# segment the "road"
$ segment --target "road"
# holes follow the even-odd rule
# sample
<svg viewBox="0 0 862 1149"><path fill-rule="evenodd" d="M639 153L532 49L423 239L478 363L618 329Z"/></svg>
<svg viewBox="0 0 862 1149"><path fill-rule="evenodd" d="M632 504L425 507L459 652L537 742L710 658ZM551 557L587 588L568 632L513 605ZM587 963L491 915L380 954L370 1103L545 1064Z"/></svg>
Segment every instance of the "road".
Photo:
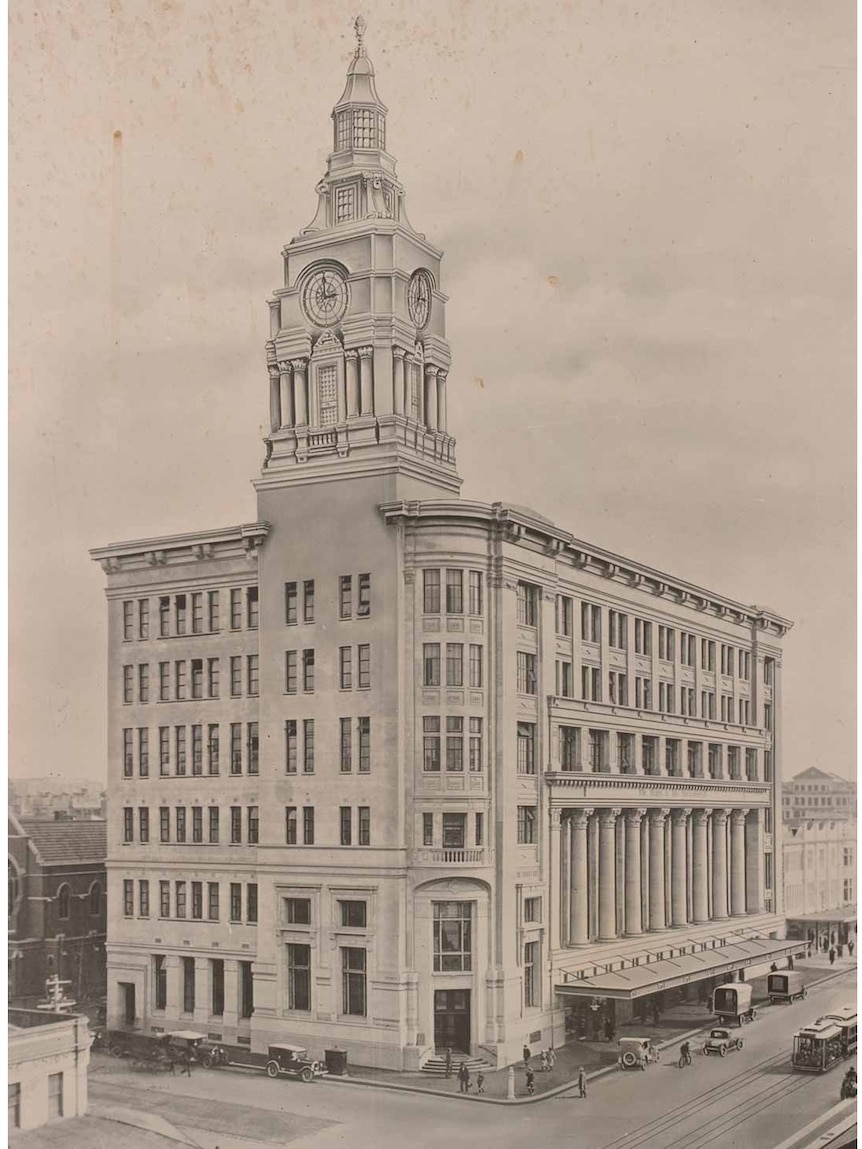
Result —
<svg viewBox="0 0 862 1149"><path fill-rule="evenodd" d="M95 1110L112 1105L155 1112L188 1133L204 1149L257 1149L261 1146L290 1145L300 1149L461 1149L493 1145L495 1149L516 1149L535 1140L552 1149L770 1149L836 1104L843 1070L840 1066L823 1076L792 1073L788 1060L794 1032L802 1025L834 1007L856 999L856 968L810 989L806 1002L761 1009L757 1022L743 1028L744 1048L723 1058L695 1054L693 1067L681 1069L671 1057L643 1072L612 1073L591 1083L587 1100L577 1099L574 1090L535 1104L510 1107L383 1090L342 1082L318 1082L310 1086L234 1071L196 1071L193 1077L160 1077L130 1071L123 1063L110 1062L90 1075L90 1091Z"/></svg>

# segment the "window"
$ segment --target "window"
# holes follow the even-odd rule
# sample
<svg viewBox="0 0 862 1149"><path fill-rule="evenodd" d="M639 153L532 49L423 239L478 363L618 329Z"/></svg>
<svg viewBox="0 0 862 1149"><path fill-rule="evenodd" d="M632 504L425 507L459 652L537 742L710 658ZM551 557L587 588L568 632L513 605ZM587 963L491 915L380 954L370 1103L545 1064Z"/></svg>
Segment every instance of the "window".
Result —
<svg viewBox="0 0 862 1149"><path fill-rule="evenodd" d="M165 919L170 918L170 881L163 880L159 882L160 890L160 917Z"/></svg>
<svg viewBox="0 0 862 1149"><path fill-rule="evenodd" d="M539 588L532 584L519 582L516 589L517 599L517 620L519 624L532 627L536 627L538 623Z"/></svg>
<svg viewBox="0 0 862 1149"><path fill-rule="evenodd" d="M452 687L459 687L463 685L463 643L446 643L446 685Z"/></svg>
<svg viewBox="0 0 862 1149"><path fill-rule="evenodd" d="M741 650L739 652L739 678L746 681L750 679L750 652Z"/></svg>
<svg viewBox="0 0 862 1149"><path fill-rule="evenodd" d="M288 897L284 899L286 924L307 925L311 925L311 901L307 898Z"/></svg>
<svg viewBox="0 0 862 1149"><path fill-rule="evenodd" d="M463 571L459 570L447 569L446 574L446 614L463 614Z"/></svg>
<svg viewBox="0 0 862 1149"><path fill-rule="evenodd" d="M209 724L208 729L207 754L208 754L208 771L210 775L217 775L219 772L219 728L218 724Z"/></svg>
<svg viewBox="0 0 862 1149"><path fill-rule="evenodd" d="M132 807L126 807L123 811L123 843L131 843L134 839L134 825L133 818L134 812Z"/></svg>
<svg viewBox="0 0 862 1149"><path fill-rule="evenodd" d="M589 730L588 734L589 740L589 757L590 767L593 772L601 772L608 769L608 732L601 730Z"/></svg>
<svg viewBox="0 0 862 1149"><path fill-rule="evenodd" d="M131 704L133 701L133 673L134 669L132 665L123 665L123 700L124 704Z"/></svg>
<svg viewBox="0 0 862 1149"><path fill-rule="evenodd" d="M758 781L758 752L756 748L746 748L746 776L749 781Z"/></svg>
<svg viewBox="0 0 862 1149"><path fill-rule="evenodd" d="M339 688L343 690L348 690L352 689L352 648L348 646L339 647Z"/></svg>
<svg viewBox="0 0 862 1149"><path fill-rule="evenodd" d="M635 676L635 703L637 708L642 709L652 709L652 683L651 679L645 677Z"/></svg>
<svg viewBox="0 0 862 1149"><path fill-rule="evenodd" d="M203 886L201 882L193 881L191 884L191 916L193 920L203 920Z"/></svg>
<svg viewBox="0 0 862 1149"><path fill-rule="evenodd" d="M303 724L304 747L303 772L308 774L314 772L315 756L314 719L304 719Z"/></svg>
<svg viewBox="0 0 862 1149"><path fill-rule="evenodd" d="M557 634L569 637L573 635L573 611L574 603L572 598L564 595L558 594L555 601L555 629Z"/></svg>
<svg viewBox="0 0 862 1149"><path fill-rule="evenodd" d="M628 616L619 612L614 610L609 610L609 645L611 649L627 650L627 630Z"/></svg>
<svg viewBox="0 0 862 1149"><path fill-rule="evenodd" d="M702 744L699 742L688 742L687 748L688 760L688 772L690 777L701 777L703 773L702 766Z"/></svg>
<svg viewBox="0 0 862 1149"><path fill-rule="evenodd" d="M251 722L247 724L247 770L249 775L255 775L259 773L259 724L256 722Z"/></svg>
<svg viewBox="0 0 862 1149"><path fill-rule="evenodd" d="M644 773L648 775L654 775L658 773L658 767L657 758L658 752L657 745L658 741L657 737L644 735L641 739L642 762Z"/></svg>
<svg viewBox="0 0 862 1149"><path fill-rule="evenodd" d="M625 773L630 773L634 772L635 766L635 753L634 734L620 733L617 736L618 762L620 772Z"/></svg>
<svg viewBox="0 0 862 1149"><path fill-rule="evenodd" d="M170 811L169 807L160 807L159 813L160 815L160 842L170 842Z"/></svg>
<svg viewBox="0 0 862 1149"><path fill-rule="evenodd" d="M440 571L436 569L425 569L423 573L423 614L439 614L441 606L441 594Z"/></svg>
<svg viewBox="0 0 862 1149"><path fill-rule="evenodd" d="M628 706L627 681L627 675L618 671L609 671L608 676L608 701L612 704L622 706ZM636 679L636 682L641 680Z"/></svg>
<svg viewBox="0 0 862 1149"><path fill-rule="evenodd" d="M314 580L305 580L303 584L303 621L306 623L314 623Z"/></svg>
<svg viewBox="0 0 862 1149"><path fill-rule="evenodd" d="M225 996L224 988L225 980L225 964L223 959L210 959L211 981L211 1015L218 1017L223 1016L224 1012Z"/></svg>
<svg viewBox="0 0 862 1149"><path fill-rule="evenodd" d="M123 912L125 917L132 917L134 913L134 882L130 879L123 880ZM60 917L68 917L68 911L65 915L59 914ZM68 908L68 893L66 896L66 903Z"/></svg>
<svg viewBox="0 0 862 1149"><path fill-rule="evenodd" d="M483 646L476 644L470 644L469 649L469 684L471 688L478 689L483 687L484 672L483 661Z"/></svg>
<svg viewBox="0 0 862 1149"><path fill-rule="evenodd" d="M303 690L306 694L314 692L315 684L315 654L314 649L304 649L302 655Z"/></svg>
<svg viewBox="0 0 862 1149"><path fill-rule="evenodd" d="M696 636L685 632L680 632L680 660L682 665L694 667L696 659Z"/></svg>
<svg viewBox="0 0 862 1149"><path fill-rule="evenodd" d="M854 882L852 878L850 879L843 879L843 902L846 904L851 903L855 900L854 893Z"/></svg>
<svg viewBox="0 0 862 1149"><path fill-rule="evenodd" d="M285 583L285 619L286 625L296 625L298 622L298 585L296 581Z"/></svg>
<svg viewBox="0 0 862 1149"><path fill-rule="evenodd" d="M145 704L149 703L149 664L146 663L138 665L138 695L140 703Z"/></svg>
<svg viewBox="0 0 862 1149"><path fill-rule="evenodd" d="M199 806L192 806L192 843L203 843L203 808Z"/></svg>
<svg viewBox="0 0 862 1149"><path fill-rule="evenodd" d="M585 701L601 701L601 670L597 667L591 667L586 665L582 667L582 696Z"/></svg>
<svg viewBox="0 0 862 1149"><path fill-rule="evenodd" d="M538 940L524 943L524 1004L527 1008L540 1006L540 981L539 944Z"/></svg>
<svg viewBox="0 0 862 1149"><path fill-rule="evenodd" d="M370 812L370 807L359 806L358 809L358 846L370 846L370 827L371 823Z"/></svg>
<svg viewBox="0 0 862 1149"><path fill-rule="evenodd" d="M444 848L453 849L463 849L466 845L466 815L462 813L442 813L442 844Z"/></svg>
<svg viewBox="0 0 862 1149"><path fill-rule="evenodd" d="M534 844L538 841L537 830L537 806L519 806L517 810L517 840L519 844Z"/></svg>
<svg viewBox="0 0 862 1149"><path fill-rule="evenodd" d="M666 773L670 776L681 776L680 760L681 744L679 739L669 737L666 741Z"/></svg>
<svg viewBox="0 0 862 1149"><path fill-rule="evenodd" d="M287 943L287 981L288 997L287 1006L288 1010L309 1011L311 1007L310 994L310 946L303 944Z"/></svg>
<svg viewBox="0 0 862 1149"><path fill-rule="evenodd" d="M720 715L721 721L732 723L734 715L733 710L733 706L734 700L732 695L722 694L720 700Z"/></svg>
<svg viewBox="0 0 862 1149"><path fill-rule="evenodd" d="M256 924L258 920L258 887L256 883L248 883L246 889L246 919L249 924Z"/></svg>
<svg viewBox="0 0 862 1149"><path fill-rule="evenodd" d="M185 660L179 660L174 663L175 679L175 700L185 700L186 696L186 664Z"/></svg>
<svg viewBox="0 0 862 1149"><path fill-rule="evenodd" d="M341 923L342 927L353 928L366 928L367 922L367 902L359 900L343 900L339 902Z"/></svg>
<svg viewBox="0 0 862 1149"><path fill-rule="evenodd" d="M133 731L130 727L123 730L123 763L124 777L129 778L133 776L134 770Z"/></svg>
<svg viewBox="0 0 862 1149"><path fill-rule="evenodd" d="M706 719L710 719L714 720L716 716L715 709L715 693L712 691L701 691L701 716Z"/></svg>
<svg viewBox="0 0 862 1149"><path fill-rule="evenodd" d="M315 816L314 807L307 806L303 808L303 845L313 845L315 838Z"/></svg>
<svg viewBox="0 0 862 1149"><path fill-rule="evenodd" d="M536 655L529 652L517 651L517 689L519 693L529 694L533 695L537 694Z"/></svg>
<svg viewBox="0 0 862 1149"><path fill-rule="evenodd" d="M671 628L660 625L658 629L659 659L672 662L675 657L675 631Z"/></svg>
<svg viewBox="0 0 862 1149"><path fill-rule="evenodd" d="M187 631L187 596L184 594L175 596L175 633L179 636L185 635Z"/></svg>
<svg viewBox="0 0 862 1149"><path fill-rule="evenodd" d="M242 812L241 807L235 806L231 806L230 811L231 836L230 838L231 844L240 844L242 841Z"/></svg>
<svg viewBox="0 0 862 1149"><path fill-rule="evenodd" d="M637 618L635 620L635 652L644 655L652 655L652 624L648 621Z"/></svg>
<svg viewBox="0 0 862 1149"><path fill-rule="evenodd" d="M220 811L218 806L210 806L208 813L208 830L209 842L214 844L219 842L220 822Z"/></svg>
<svg viewBox="0 0 862 1149"><path fill-rule="evenodd" d="M771 687L774 685L775 677L775 659L768 657L764 659L763 667L764 677L764 684Z"/></svg>
<svg viewBox="0 0 862 1149"><path fill-rule="evenodd" d="M162 1010L166 1009L167 1001L167 973L164 955L153 955L153 974L155 994L155 1010ZM168 916L166 913L161 916ZM168 883L161 883L165 885Z"/></svg>
<svg viewBox="0 0 862 1149"><path fill-rule="evenodd" d="M721 644L720 653L720 670L722 675L727 676L733 676L734 672L735 655L734 648L725 644Z"/></svg>
<svg viewBox="0 0 862 1149"><path fill-rule="evenodd" d="M440 716L423 716L423 771L439 772L441 768Z"/></svg>
<svg viewBox="0 0 862 1149"><path fill-rule="evenodd" d="M532 723L518 722L517 727L517 771L521 774L536 774L536 725Z"/></svg>
<svg viewBox="0 0 862 1149"><path fill-rule="evenodd" d="M140 807L138 812L139 816L139 841L146 844L149 840L149 809L146 807Z"/></svg>
<svg viewBox="0 0 862 1149"><path fill-rule="evenodd" d="M581 605L581 637L583 641L596 644L600 643L601 625L601 610L599 606L584 601Z"/></svg>
<svg viewBox="0 0 862 1149"><path fill-rule="evenodd" d="M524 921L528 923L541 923L542 919L542 899L538 896L524 898Z"/></svg>
<svg viewBox="0 0 862 1149"><path fill-rule="evenodd" d="M342 1013L351 1016L366 1016L366 949L351 947L342 947Z"/></svg>
<svg viewBox="0 0 862 1149"><path fill-rule="evenodd" d="M188 1013L193 1013L195 1008L195 958L181 957L183 980L183 1012Z"/></svg>
<svg viewBox="0 0 862 1149"><path fill-rule="evenodd" d="M63 1094L63 1072L48 1074L48 1118L50 1119L63 1117L64 1113Z"/></svg>
<svg viewBox="0 0 862 1149"><path fill-rule="evenodd" d="M182 919L186 918L187 901L186 894L186 881L175 881L175 914L178 919Z"/></svg>
<svg viewBox="0 0 862 1149"><path fill-rule="evenodd" d="M663 713L674 714L674 687L672 683L661 681L659 684L659 711Z"/></svg>
<svg viewBox="0 0 862 1149"><path fill-rule="evenodd" d="M707 639L701 639L701 668L710 672L715 670L715 642Z"/></svg>
<svg viewBox="0 0 862 1149"><path fill-rule="evenodd" d="M219 590L208 591L208 628L210 632L217 632L219 629Z"/></svg>
<svg viewBox="0 0 862 1149"><path fill-rule="evenodd" d="M259 620L259 596L258 587L254 586L247 589L246 609L247 627L250 629L257 629Z"/></svg>
<svg viewBox="0 0 862 1149"><path fill-rule="evenodd" d="M556 693L559 697L570 698L574 698L573 673L573 667L571 662L567 660L556 660Z"/></svg>
<svg viewBox="0 0 862 1149"><path fill-rule="evenodd" d="M241 723L230 723L230 773L233 775L238 775L242 773L242 727Z"/></svg>
<svg viewBox="0 0 862 1149"><path fill-rule="evenodd" d="M170 662L159 662L159 701L167 701L170 699Z"/></svg>
<svg viewBox="0 0 862 1149"><path fill-rule="evenodd" d="M348 575L339 577L339 615L341 619L348 619L352 617L352 576Z"/></svg>
<svg viewBox="0 0 862 1149"><path fill-rule="evenodd" d="M764 781L771 782L773 779L773 752L770 750L764 750ZM843 803L846 804L846 798Z"/></svg>
<svg viewBox="0 0 862 1149"><path fill-rule="evenodd" d="M285 840L288 845L297 845L297 807L285 807L285 830L286 836Z"/></svg>
<svg viewBox="0 0 862 1149"><path fill-rule="evenodd" d="M194 593L192 596L192 634L203 634L203 593Z"/></svg>
<svg viewBox="0 0 862 1149"><path fill-rule="evenodd" d="M434 817L433 813L423 813L422 817L423 821L423 846L434 846Z"/></svg>
<svg viewBox="0 0 862 1149"><path fill-rule="evenodd" d="M199 725L194 725L191 727L192 737L192 774L196 776L202 775L203 771L203 728Z"/></svg>
<svg viewBox="0 0 862 1149"><path fill-rule="evenodd" d="M249 844L257 844L259 840L259 808L256 806L251 806L247 808L247 840Z"/></svg>
<svg viewBox="0 0 862 1149"><path fill-rule="evenodd" d="M371 615L371 576L367 573L358 575L358 594L357 617L363 618Z"/></svg>
<svg viewBox="0 0 862 1149"><path fill-rule="evenodd" d="M218 921L219 917L219 882L207 882L208 892L208 919L212 921Z"/></svg>
<svg viewBox="0 0 862 1149"><path fill-rule="evenodd" d="M478 772L483 770L483 719L479 717L469 717L469 768L471 772Z"/></svg>
<svg viewBox="0 0 862 1149"><path fill-rule="evenodd" d="M352 845L352 811L350 807L340 807L340 843L343 847Z"/></svg>
<svg viewBox="0 0 862 1149"><path fill-rule="evenodd" d="M580 732L578 728L567 726L559 726L560 769L564 771L580 770L579 737Z"/></svg>
<svg viewBox="0 0 862 1149"><path fill-rule="evenodd" d="M254 1009L254 987L252 963L248 961L241 961L239 965L240 969L240 1017L244 1019L252 1016Z"/></svg>
<svg viewBox="0 0 862 1149"><path fill-rule="evenodd" d="M186 839L186 808L177 806L175 810L176 830L176 841L179 843L185 843Z"/></svg>
<svg viewBox="0 0 862 1149"><path fill-rule="evenodd" d="M247 655L247 694L250 696L258 696L259 692L259 655Z"/></svg>
<svg viewBox="0 0 862 1149"><path fill-rule="evenodd" d="M738 704L738 716L740 725L750 725L750 700L747 698L740 698ZM772 710L771 706L764 706L764 712L765 720L768 715L768 722L765 721L766 728L771 729L771 718Z"/></svg>
<svg viewBox="0 0 862 1149"><path fill-rule="evenodd" d="M340 718L339 722L340 730L340 769L342 773L349 773L352 769L352 720L349 718Z"/></svg>
<svg viewBox="0 0 862 1149"><path fill-rule="evenodd" d="M159 629L160 637L168 637L170 634L170 599L167 595L159 598Z"/></svg>
<svg viewBox="0 0 862 1149"><path fill-rule="evenodd" d="M370 717L360 717L357 721L359 746L359 773L369 773L371 769L371 721Z"/></svg>
<svg viewBox="0 0 862 1149"><path fill-rule="evenodd" d="M684 716L696 717L696 693L694 688L684 687L680 687L680 714Z"/></svg>
<svg viewBox="0 0 862 1149"><path fill-rule="evenodd" d="M186 774L187 761L186 750L186 730L185 726L175 727L175 765L176 775L183 776Z"/></svg>
<svg viewBox="0 0 862 1149"><path fill-rule="evenodd" d="M483 615L483 576L481 571L472 570L468 572L468 609L470 615Z"/></svg>
<svg viewBox="0 0 862 1149"><path fill-rule="evenodd" d="M370 644L359 644L357 648L358 666L358 687L363 690L371 687L371 667Z"/></svg>
<svg viewBox="0 0 862 1149"><path fill-rule="evenodd" d="M463 758L463 716L448 716L446 720L446 729L447 733L446 744L446 771L462 772L464 767Z"/></svg>
<svg viewBox="0 0 862 1149"><path fill-rule="evenodd" d="M423 648L423 685L428 686L440 686L440 653L441 649L439 643L424 643Z"/></svg>
<svg viewBox="0 0 862 1149"><path fill-rule="evenodd" d="M472 902L434 902L433 907L433 932L434 972L469 972L472 968Z"/></svg>
<svg viewBox="0 0 862 1149"><path fill-rule="evenodd" d="M721 778L723 775L723 747L719 744L708 744L708 769L710 778Z"/></svg>
<svg viewBox="0 0 862 1149"><path fill-rule="evenodd" d="M239 883L230 883L230 919L231 923L241 923L242 919L242 885Z"/></svg>
<svg viewBox="0 0 862 1149"><path fill-rule="evenodd" d="M123 612L123 637L124 641L128 641L132 640L134 636L133 631L133 601L124 601L122 606Z"/></svg>

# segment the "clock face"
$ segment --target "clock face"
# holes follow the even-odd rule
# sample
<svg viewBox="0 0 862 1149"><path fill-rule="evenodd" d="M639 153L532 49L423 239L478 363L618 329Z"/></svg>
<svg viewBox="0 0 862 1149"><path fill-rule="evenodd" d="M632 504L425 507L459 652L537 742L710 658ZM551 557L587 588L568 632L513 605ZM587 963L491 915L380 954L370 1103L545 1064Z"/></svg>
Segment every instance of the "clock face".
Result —
<svg viewBox="0 0 862 1149"><path fill-rule="evenodd" d="M339 322L345 313L348 301L348 291L346 281L340 273L330 268L324 268L313 273L306 283L302 296L302 306L310 321L320 327L329 327Z"/></svg>
<svg viewBox="0 0 862 1149"><path fill-rule="evenodd" d="M413 274L409 282L407 294L409 315L417 328L422 329L427 325L430 315L433 285L433 280L430 272L424 269L420 269Z"/></svg>

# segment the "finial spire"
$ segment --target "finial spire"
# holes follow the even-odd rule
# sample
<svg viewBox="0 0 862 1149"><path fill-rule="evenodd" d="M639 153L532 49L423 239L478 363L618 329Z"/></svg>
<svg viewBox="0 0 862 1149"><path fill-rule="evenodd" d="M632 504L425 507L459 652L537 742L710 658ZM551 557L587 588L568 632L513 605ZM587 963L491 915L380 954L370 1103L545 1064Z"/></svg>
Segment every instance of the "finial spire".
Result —
<svg viewBox="0 0 862 1149"><path fill-rule="evenodd" d="M367 25L362 15L358 15L354 23L354 26L357 42L355 50L355 58L365 55L365 50L363 40Z"/></svg>

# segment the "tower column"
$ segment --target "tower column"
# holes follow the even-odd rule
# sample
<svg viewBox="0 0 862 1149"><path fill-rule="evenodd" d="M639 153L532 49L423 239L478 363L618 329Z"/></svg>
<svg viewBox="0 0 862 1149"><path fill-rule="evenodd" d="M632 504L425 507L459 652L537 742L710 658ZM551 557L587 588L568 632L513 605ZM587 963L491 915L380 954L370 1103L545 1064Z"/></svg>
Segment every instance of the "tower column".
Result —
<svg viewBox="0 0 862 1149"><path fill-rule="evenodd" d="M274 432L282 426L281 411L280 377L278 367L275 363L268 366L268 371L270 383L270 430Z"/></svg>
<svg viewBox="0 0 862 1149"><path fill-rule="evenodd" d="M669 809L651 809L649 814L649 927L652 932L666 929L665 894L665 823L669 813Z"/></svg>
<svg viewBox="0 0 862 1149"><path fill-rule="evenodd" d="M282 361L277 364L279 377L280 411L280 427L290 427L294 425L294 410L291 365L289 361Z"/></svg>
<svg viewBox="0 0 862 1149"><path fill-rule="evenodd" d="M551 807L549 811L550 832L549 837L549 889L550 905L553 909L551 919L552 929L550 943L552 950L560 947L562 935L562 928L560 908L562 899L561 894L561 811L555 807Z"/></svg>
<svg viewBox="0 0 862 1149"><path fill-rule="evenodd" d="M373 394L373 347L367 346L358 349L360 361L360 412L363 416L372 415L374 411Z"/></svg>
<svg viewBox="0 0 862 1149"><path fill-rule="evenodd" d="M745 897L746 887L745 860L745 821L748 811L744 809L734 809L730 815L731 831L730 854L731 904L730 909L732 917L746 913Z"/></svg>
<svg viewBox="0 0 862 1149"><path fill-rule="evenodd" d="M616 908L616 851L615 832L616 820L620 813L620 809L607 809L600 812L599 819L599 940L611 940L617 936Z"/></svg>
<svg viewBox="0 0 862 1149"><path fill-rule="evenodd" d="M692 880L693 894L692 899L693 919L696 924L709 921L708 900L707 824L710 811L705 809L699 809L692 812Z"/></svg>
<svg viewBox="0 0 862 1149"><path fill-rule="evenodd" d="M570 943L574 945L585 945L588 941L588 853L587 836L589 820L592 810L576 809L570 817L571 835L570 864L571 898L570 907Z"/></svg>
<svg viewBox="0 0 862 1149"><path fill-rule="evenodd" d="M671 905L673 926L684 926L687 921L687 874L686 825L690 810L673 810L671 816L672 821L671 844Z"/></svg>
<svg viewBox="0 0 862 1149"><path fill-rule="evenodd" d="M295 426L307 426L308 422L307 367L307 359L298 359L290 361L293 369Z"/></svg>
<svg viewBox="0 0 862 1149"><path fill-rule="evenodd" d="M713 919L723 919L728 917L727 879L727 810L714 810L712 817L712 877Z"/></svg>
<svg viewBox="0 0 862 1149"><path fill-rule="evenodd" d="M625 932L627 936L642 934L641 871L642 867L641 852L641 825L646 809L628 810L625 815L625 877L624 882Z"/></svg>
<svg viewBox="0 0 862 1149"><path fill-rule="evenodd" d="M394 347L392 352L394 363L393 400L395 414L403 415L405 411L405 352L402 348Z"/></svg>
<svg viewBox="0 0 862 1149"><path fill-rule="evenodd" d="M430 364L425 366L425 398L426 425L429 431L437 431L437 379L438 369Z"/></svg>
<svg viewBox="0 0 862 1149"><path fill-rule="evenodd" d="M437 380L438 429L442 432L447 432L447 407L446 392L447 372L439 371Z"/></svg>
<svg viewBox="0 0 862 1149"><path fill-rule="evenodd" d="M763 816L761 809L754 809L749 812L745 825L746 883L746 910L749 914L763 912L763 836L762 832Z"/></svg>
<svg viewBox="0 0 862 1149"><path fill-rule="evenodd" d="M346 371L347 418L356 417L359 413L358 356L358 351L348 349L345 353Z"/></svg>

